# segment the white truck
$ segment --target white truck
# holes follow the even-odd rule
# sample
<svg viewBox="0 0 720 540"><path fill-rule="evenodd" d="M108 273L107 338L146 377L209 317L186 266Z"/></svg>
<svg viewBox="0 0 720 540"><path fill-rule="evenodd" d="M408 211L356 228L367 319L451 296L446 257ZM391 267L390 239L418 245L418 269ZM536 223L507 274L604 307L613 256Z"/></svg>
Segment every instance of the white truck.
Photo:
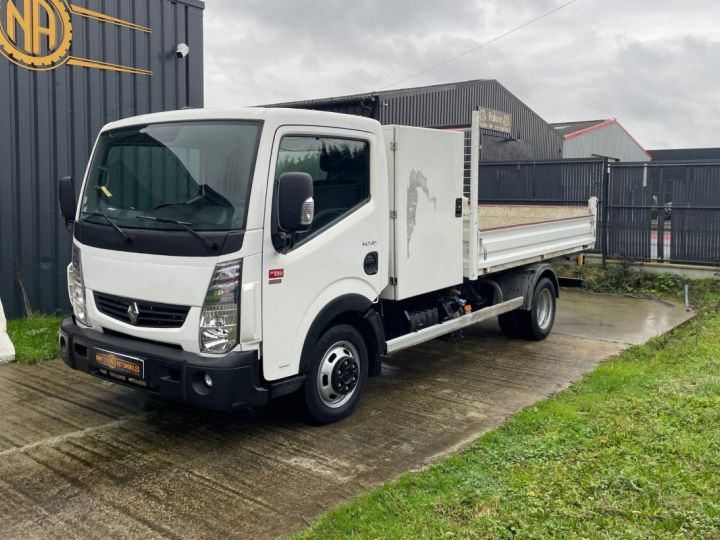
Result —
<svg viewBox="0 0 720 540"><path fill-rule="evenodd" d="M464 327L495 316L506 335L541 340L552 330L559 287L554 271L544 260L590 248L595 242L596 205L592 199L586 207L478 207L478 137L472 136L470 193L464 193L464 133L382 124L367 118L306 110L250 108L233 111L187 110L134 117L109 124L99 133L77 202L71 178L60 182L60 209L73 233L72 259L67 272L73 315L62 322L59 338L63 360L70 367L116 383L198 406L224 410L262 406L275 397L302 390L310 415L319 423L330 423L351 414L369 377L380 375L382 356L446 335L458 337ZM475 112L473 134L479 134Z"/></svg>

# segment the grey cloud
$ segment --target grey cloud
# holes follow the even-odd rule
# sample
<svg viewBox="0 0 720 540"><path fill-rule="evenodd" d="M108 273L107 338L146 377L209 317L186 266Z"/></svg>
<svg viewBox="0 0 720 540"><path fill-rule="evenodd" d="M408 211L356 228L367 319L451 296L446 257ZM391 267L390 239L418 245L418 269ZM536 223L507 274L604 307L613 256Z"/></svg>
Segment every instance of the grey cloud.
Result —
<svg viewBox="0 0 720 540"><path fill-rule="evenodd" d="M714 22L720 18L720 2L705 0L630 2L623 0L580 0L558 13L457 61L410 80L401 87L480 78L496 78L548 121L616 117L647 147L720 145L720 70L717 66L720 46ZM275 102L372 91L441 62L560 4L563 0L485 0L453 2L434 0L367 0L213 1L206 6L206 102L214 107Z"/></svg>

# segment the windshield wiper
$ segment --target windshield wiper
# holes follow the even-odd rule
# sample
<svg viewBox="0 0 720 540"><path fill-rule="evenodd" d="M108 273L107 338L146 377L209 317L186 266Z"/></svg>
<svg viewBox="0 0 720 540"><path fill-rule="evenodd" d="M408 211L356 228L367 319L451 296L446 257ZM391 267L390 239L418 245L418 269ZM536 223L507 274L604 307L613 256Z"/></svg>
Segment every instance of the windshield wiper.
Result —
<svg viewBox="0 0 720 540"><path fill-rule="evenodd" d="M191 223L183 222L178 220L142 215L138 216L134 216L138 219L149 220L164 223L176 224L192 234L196 238L202 242L208 250L215 251L218 247L217 243L201 235L191 227Z"/></svg>
<svg viewBox="0 0 720 540"><path fill-rule="evenodd" d="M122 236L124 243L128 243L132 241L132 237L127 234L123 229L113 222L111 217L99 212L84 212L80 215L84 216L97 217L103 218L116 232Z"/></svg>

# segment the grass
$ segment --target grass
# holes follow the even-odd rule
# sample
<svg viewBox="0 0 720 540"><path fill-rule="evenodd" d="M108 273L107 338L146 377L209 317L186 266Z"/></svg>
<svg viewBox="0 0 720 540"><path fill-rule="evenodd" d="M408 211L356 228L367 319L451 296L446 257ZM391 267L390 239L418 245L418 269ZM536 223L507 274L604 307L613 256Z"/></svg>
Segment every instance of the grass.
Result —
<svg viewBox="0 0 720 540"><path fill-rule="evenodd" d="M57 335L59 327L63 317L55 316L33 316L26 318L8 321L8 333L15 347L17 362L31 364L60 357Z"/></svg>
<svg viewBox="0 0 720 540"><path fill-rule="evenodd" d="M694 320L642 346L632 347L604 364L568 390L523 411L498 428L479 438L467 449L420 473L409 473L326 514L301 534L300 538L548 538L720 538L720 313L720 281L714 280L691 282L690 296L700 313ZM580 269L592 289L608 292L617 284L622 292L680 298L675 277L625 274L627 281L619 281L621 270Z"/></svg>

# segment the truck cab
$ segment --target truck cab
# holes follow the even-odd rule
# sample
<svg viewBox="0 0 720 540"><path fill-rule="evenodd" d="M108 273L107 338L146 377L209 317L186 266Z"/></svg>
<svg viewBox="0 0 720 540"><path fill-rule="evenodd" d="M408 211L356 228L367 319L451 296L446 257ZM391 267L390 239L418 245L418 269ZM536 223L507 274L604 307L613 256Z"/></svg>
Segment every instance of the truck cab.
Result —
<svg viewBox="0 0 720 540"><path fill-rule="evenodd" d="M251 108L232 111L186 110L130 118L104 126L98 138L77 200L71 179L61 181L59 205L74 236L67 283L74 314L62 323L59 336L62 356L67 366L116 383L145 390L166 398L213 409L230 410L265 405L271 398L302 390L312 418L324 424L350 415L369 375L379 375L381 356L391 351L458 330L458 321L470 324L469 298L498 315L522 308L531 313L532 294L542 274L550 284L552 316L558 291L553 272L524 268L532 277L512 299L503 299L501 285L478 282L474 293L460 290L469 278L468 249L467 215L477 209L463 197L462 134L423 129L404 135L425 165L418 168L396 153L400 133L367 118L304 110ZM519 280L506 276L498 281L509 291Z"/></svg>

